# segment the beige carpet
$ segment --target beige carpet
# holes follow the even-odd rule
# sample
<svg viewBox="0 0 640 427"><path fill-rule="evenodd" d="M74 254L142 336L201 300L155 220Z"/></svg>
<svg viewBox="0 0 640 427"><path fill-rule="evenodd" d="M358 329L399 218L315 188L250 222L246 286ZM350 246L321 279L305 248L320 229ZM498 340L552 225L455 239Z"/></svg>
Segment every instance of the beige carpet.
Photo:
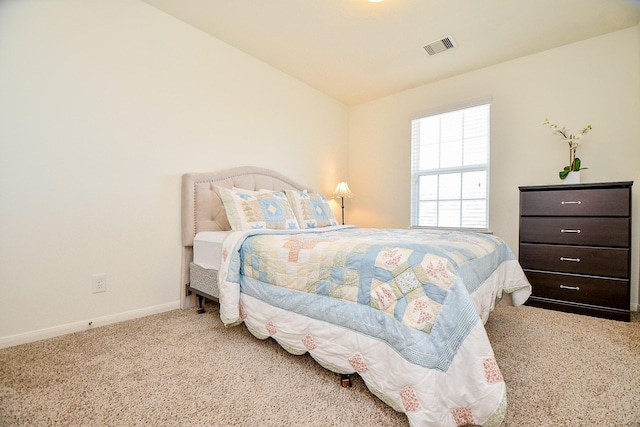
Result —
<svg viewBox="0 0 640 427"><path fill-rule="evenodd" d="M0 350L0 426L408 426L406 416L394 411L373 396L356 375L351 389L340 388L338 377L322 368L308 356L292 356L271 340L261 341L250 335L244 327L225 329L219 321L216 307L210 304L206 315L198 315L192 310L179 310L43 341ZM623 323L526 307L500 307L491 315L487 329L508 388L509 409L503 426L640 426L640 322Z"/></svg>

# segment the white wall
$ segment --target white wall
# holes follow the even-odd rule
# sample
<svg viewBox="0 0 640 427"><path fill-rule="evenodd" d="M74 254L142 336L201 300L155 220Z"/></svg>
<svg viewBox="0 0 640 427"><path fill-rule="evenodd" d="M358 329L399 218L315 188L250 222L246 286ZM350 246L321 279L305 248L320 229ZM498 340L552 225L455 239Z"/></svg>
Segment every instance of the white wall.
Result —
<svg viewBox="0 0 640 427"><path fill-rule="evenodd" d="M491 228L517 250L518 186L555 183L557 172L566 162L565 148L540 122L547 117L574 129L589 123L595 126L578 153L589 170L583 172L584 181L636 180L633 237L633 302L638 299L638 245L640 173L637 168L640 101L640 32L637 27L462 75L348 109L334 100L211 37L137 0L90 1L74 0L0 1L0 347L85 328L91 319L96 324L178 307L180 283L180 174L189 171L208 171L245 164L273 168L328 195L337 181L346 179L357 197L346 200L347 221L364 226L407 227L409 223L410 116L417 112L492 95ZM107 273L107 293L91 294L90 281L92 273Z"/></svg>
<svg viewBox="0 0 640 427"><path fill-rule="evenodd" d="M541 123L547 117L561 125L577 130L588 124L593 125L593 131L587 135L578 152L584 167L590 168L582 172L583 182L621 181L634 180L632 287L632 303L638 302L638 271L640 227L640 145L637 138L640 133L640 105L639 26L631 28L454 77L351 108L349 150L349 184L356 197L349 200L348 214L351 221L363 226L388 227L409 227L410 216L410 117L419 112L484 97L491 97L490 228L516 251L518 241L519 185L559 184L557 174L568 162L567 147Z"/></svg>
<svg viewBox="0 0 640 427"><path fill-rule="evenodd" d="M185 172L198 172L245 165L273 168L327 195L346 174L346 159L342 154L348 135L348 107L203 33L137 0L92 1L74 0L20 1L0 1L0 346L84 328L91 319L95 324L178 307L180 283L180 175ZM90 281L93 273L107 273L107 293L91 294Z"/></svg>

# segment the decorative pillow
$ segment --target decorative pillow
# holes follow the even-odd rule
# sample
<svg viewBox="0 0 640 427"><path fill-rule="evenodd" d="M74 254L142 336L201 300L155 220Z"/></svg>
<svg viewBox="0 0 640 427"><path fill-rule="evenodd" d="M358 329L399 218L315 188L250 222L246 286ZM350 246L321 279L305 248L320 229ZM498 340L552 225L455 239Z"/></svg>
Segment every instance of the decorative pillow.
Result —
<svg viewBox="0 0 640 427"><path fill-rule="evenodd" d="M297 219L299 225L301 229L315 228L338 225L336 220L325 196L318 193L308 193L307 191L285 190L286 195Z"/></svg>
<svg viewBox="0 0 640 427"><path fill-rule="evenodd" d="M298 223L285 195L283 192L272 191L249 194L245 191L240 191L222 187L216 187L217 190L223 202L231 228L235 231L254 229L299 229Z"/></svg>
<svg viewBox="0 0 640 427"><path fill-rule="evenodd" d="M261 193L272 193L273 191L274 190L260 189L256 190L252 190L236 187L232 187L232 190L242 193L253 195L255 195Z"/></svg>
<svg viewBox="0 0 640 427"><path fill-rule="evenodd" d="M260 192L265 192L269 190L252 190L241 188L236 187L232 187L232 190L236 192L253 195L257 194Z"/></svg>

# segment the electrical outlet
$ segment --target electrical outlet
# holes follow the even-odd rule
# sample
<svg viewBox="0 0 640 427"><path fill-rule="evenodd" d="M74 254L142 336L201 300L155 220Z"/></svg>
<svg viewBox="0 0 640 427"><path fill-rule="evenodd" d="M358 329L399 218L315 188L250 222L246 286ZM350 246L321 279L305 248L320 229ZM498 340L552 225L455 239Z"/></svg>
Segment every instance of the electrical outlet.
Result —
<svg viewBox="0 0 640 427"><path fill-rule="evenodd" d="M106 273L102 273L100 274L96 274L92 275L92 281L91 279L93 293L107 292L106 291Z"/></svg>

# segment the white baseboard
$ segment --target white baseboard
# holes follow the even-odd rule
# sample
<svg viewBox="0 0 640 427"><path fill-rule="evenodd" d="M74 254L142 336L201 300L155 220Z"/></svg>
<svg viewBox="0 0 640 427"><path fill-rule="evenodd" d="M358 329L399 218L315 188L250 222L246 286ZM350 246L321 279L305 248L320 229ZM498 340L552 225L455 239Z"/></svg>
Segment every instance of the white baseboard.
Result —
<svg viewBox="0 0 640 427"><path fill-rule="evenodd" d="M105 316L76 322L19 334L4 337L0 337L0 348L4 348L27 343L80 331L133 319L169 311L180 308L180 300L163 304Z"/></svg>
<svg viewBox="0 0 640 427"><path fill-rule="evenodd" d="M4 348L27 343L89 329L128 320L147 316L177 309L180 309L181 301L176 301L163 304L101 317L38 330L4 337L0 337L0 348ZM640 304L636 303L631 303L631 311L639 311Z"/></svg>

